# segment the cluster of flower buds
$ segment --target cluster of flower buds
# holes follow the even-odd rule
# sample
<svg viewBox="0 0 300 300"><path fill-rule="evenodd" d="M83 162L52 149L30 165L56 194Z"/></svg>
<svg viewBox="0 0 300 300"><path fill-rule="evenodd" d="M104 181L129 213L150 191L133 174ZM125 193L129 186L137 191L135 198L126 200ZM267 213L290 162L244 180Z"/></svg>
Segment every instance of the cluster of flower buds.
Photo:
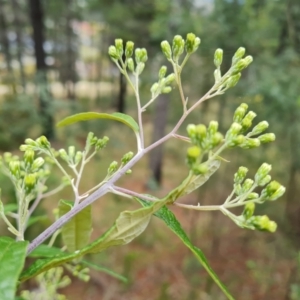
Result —
<svg viewBox="0 0 300 300"><path fill-rule="evenodd" d="M196 173L200 174L206 173L207 167L205 163L201 163L202 158L204 154L208 153L208 152L216 147L221 143L223 139L223 135L218 131L218 122L214 121L211 121L208 128L202 124L197 125L191 124L187 126L187 132L193 146L187 149L187 162L190 168Z"/></svg>
<svg viewBox="0 0 300 300"><path fill-rule="evenodd" d="M153 98L157 97L159 94L164 93L170 93L172 90L171 84L174 80L175 78L175 74L173 73L169 74L166 78L167 67L166 66L162 66L159 71L159 78L158 82L154 83L151 88L150 90Z"/></svg>
<svg viewBox="0 0 300 300"><path fill-rule="evenodd" d="M107 172L108 176L112 176L116 171L124 166L133 158L134 154L134 153L130 151L131 152L127 152L129 153L124 154L121 160L121 164L120 167L117 161L113 161L109 166ZM129 170L125 173L127 174L131 174L131 170Z"/></svg>
<svg viewBox="0 0 300 300"><path fill-rule="evenodd" d="M40 151L44 153L49 153L47 152L51 150L51 145L47 138L45 136L41 136L35 140L29 138L25 140L25 144L21 145L20 148L21 151L33 150L34 151Z"/></svg>
<svg viewBox="0 0 300 300"><path fill-rule="evenodd" d="M162 51L166 57L169 61L173 61L177 63L181 55L183 54L184 50L185 50L188 55L192 54L193 53L197 50L199 46L201 41L199 37L196 37L193 33L189 33L188 35L187 33L186 42L180 35L176 35L173 40L172 47L171 46L168 41L163 41L161 44Z"/></svg>
<svg viewBox="0 0 300 300"><path fill-rule="evenodd" d="M85 150L86 152L90 151L91 147L95 147L95 149L96 151L101 150L106 147L107 144L109 140L110 139L106 136L105 136L101 139L97 138L94 134L93 132L89 132L87 137L86 142Z"/></svg>
<svg viewBox="0 0 300 300"><path fill-rule="evenodd" d="M258 147L263 143L271 142L275 140L275 135L272 133L260 134L268 128L268 124L265 120L259 123L252 129L252 131L245 135L252 125L252 122L256 115L252 110L247 113L248 105L243 102L236 110L233 118L233 122L230 128L227 132L225 136L226 143L228 147L234 147L238 146L244 149L250 149Z"/></svg>
<svg viewBox="0 0 300 300"><path fill-rule="evenodd" d="M115 46L113 46L113 45L109 47L108 53L112 60L117 64L121 61L121 68L128 68L131 72L135 72L139 75L143 72L145 65L145 64L148 59L147 50L144 48L136 48L135 51L134 50L134 44L131 40L126 43L125 50L125 61L123 61L124 57L124 51L123 40L121 39L116 39L115 42ZM135 55L135 63L132 57L134 53Z"/></svg>
<svg viewBox="0 0 300 300"><path fill-rule="evenodd" d="M67 268L72 274L74 276L85 282L88 282L90 278L89 272L90 272L89 268L83 266L79 264L74 266L69 264L68 263Z"/></svg>

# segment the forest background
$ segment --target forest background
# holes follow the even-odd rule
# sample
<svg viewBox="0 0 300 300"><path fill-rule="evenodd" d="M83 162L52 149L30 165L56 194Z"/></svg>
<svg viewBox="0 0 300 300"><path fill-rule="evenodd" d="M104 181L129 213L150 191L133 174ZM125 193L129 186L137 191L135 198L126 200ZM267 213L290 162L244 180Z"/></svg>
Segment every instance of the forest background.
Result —
<svg viewBox="0 0 300 300"><path fill-rule="evenodd" d="M233 151L225 157L230 163L225 164L209 183L184 201L205 204L220 204L231 191L233 174L241 164L253 168L253 172L265 161L274 165L272 173L287 189L285 196L271 206L258 208L262 215L268 208L268 215L280 226L275 234L242 230L218 212L174 211L197 246L203 250L216 272L234 295L243 295L243 299L300 299L300 34L300 2L296 0L67 0L0 0L0 151L18 152L18 146L28 137L35 139L42 134L46 135L57 148L66 144L82 145L89 130L100 136L107 135L111 138L110 148L88 168L81 187L85 190L99 182L110 162L132 148L134 139L129 130L107 121L95 121L57 130L55 123L71 113L87 111L109 112L117 111L135 115L134 97L115 65L110 61L107 50L116 38L134 41L136 46L147 48L150 61L142 76L141 99L149 99L149 89L156 78L159 66L165 62L160 50L160 42L166 39L170 41L175 34L185 35L193 31L202 41L199 49L188 64L183 75L184 87L189 98L198 98L206 92L213 82L213 56L216 48L224 49L224 70L230 66L232 54L242 45L255 58L235 89L229 90L225 95L203 103L201 109L191 115L190 122L207 124L211 120L218 120L221 128L227 130L234 110L243 101L259 115L259 120L269 120L271 131L276 134L276 142L255 150ZM92 299L96 295L102 299L223 299L218 289L184 246L154 220L146 232L126 247L111 249L93 258L95 262L121 273L129 278L129 283L125 285L103 273L93 273L89 284L79 283L75 278L72 285L63 292L73 299ZM185 177L185 152L177 141L170 141L162 148L157 149L133 169L133 174L121 183L139 192L155 191L156 195L164 195ZM177 91L161 97L145 115L145 130L149 141L157 139L171 128L181 114L181 107ZM94 216L95 236L106 229L119 212L131 206L128 201L115 196L94 203ZM39 212L49 216L43 220L46 228L53 219L52 210L60 197L66 200L71 192L67 189L60 193L59 198L48 199L41 206ZM13 188L1 173L0 184L4 201L14 201ZM41 229L31 226L27 238L32 239ZM4 223L0 221L0 232L5 233Z"/></svg>

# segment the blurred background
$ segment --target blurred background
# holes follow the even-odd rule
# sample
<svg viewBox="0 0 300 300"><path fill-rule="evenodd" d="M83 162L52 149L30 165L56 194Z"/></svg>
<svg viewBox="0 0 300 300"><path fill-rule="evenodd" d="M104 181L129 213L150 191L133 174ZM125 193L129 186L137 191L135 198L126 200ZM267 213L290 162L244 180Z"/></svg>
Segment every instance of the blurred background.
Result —
<svg viewBox="0 0 300 300"><path fill-rule="evenodd" d="M105 174L111 160L118 160L129 150L135 151L135 139L129 129L110 121L93 121L62 129L55 128L56 122L73 113L87 111L109 112L118 111L136 116L135 101L131 90L108 57L107 50L116 38L134 41L136 46L148 48L149 60L141 78L141 99L145 104L150 96L149 89L156 80L160 66L167 63L160 51L160 42L166 39L171 41L174 35L194 32L202 41L199 50L192 56L183 73L184 90L191 103L200 98L214 82L213 54L216 48L224 49L223 71L230 67L232 55L242 45L255 60L244 73L238 85L224 95L206 102L190 116L189 121L179 130L184 135L187 123L207 123L217 119L224 133L231 123L234 110L242 102L248 103L250 109L258 113L257 122L267 120L270 124L270 131L276 134L276 142L251 150L226 151L223 156L228 160L206 185L182 201L186 203L221 204L232 189L233 175L241 164L250 168L250 177L264 161L273 164L272 177L287 187L287 193L275 203L260 205L256 214L267 214L280 225L275 234L242 230L219 212L201 212L172 209L195 244L203 250L212 266L237 299L300 299L300 95L300 0L52 0L0 0L0 151L18 153L18 147L27 137L36 138L42 134L46 135L57 149L72 144L82 148L88 131L92 131L99 137L106 135L110 137L109 145L86 170L81 187L83 191L97 184ZM74 278L73 284L62 292L72 299L126 299L137 300L226 299L193 256L161 222L153 218L152 223L140 237L125 247L113 248L89 258L94 262L127 276L130 282L125 284L103 273L92 272L90 281L87 285ZM134 190L162 196L181 182L188 172L185 163L185 144L172 140L135 166L132 175L120 181L120 185ZM170 130L181 114L182 108L178 92L175 88L170 94L162 96L144 113L144 127L148 144ZM138 205L115 196L108 196L94 204L94 238L105 231L121 211ZM60 198L69 199L72 191L65 189L58 197L44 201L39 209L39 213L47 213L53 221L52 210ZM14 193L8 179L0 174L0 184L4 201L13 201ZM31 239L49 224L49 220L37 228L31 227L26 238ZM58 171L52 178L53 187L59 180ZM7 234L4 224L0 221L0 232Z"/></svg>

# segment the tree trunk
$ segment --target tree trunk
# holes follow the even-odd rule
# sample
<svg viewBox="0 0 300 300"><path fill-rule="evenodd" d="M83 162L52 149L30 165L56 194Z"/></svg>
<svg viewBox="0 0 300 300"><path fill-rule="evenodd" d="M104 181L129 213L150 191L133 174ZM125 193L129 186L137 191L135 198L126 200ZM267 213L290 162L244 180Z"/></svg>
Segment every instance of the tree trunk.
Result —
<svg viewBox="0 0 300 300"><path fill-rule="evenodd" d="M126 78L120 72L119 79L119 92L116 105L116 110L121 113L124 113L125 111L125 103L127 86L126 82Z"/></svg>
<svg viewBox="0 0 300 300"><path fill-rule="evenodd" d="M154 116L153 123L153 142L157 141L165 135L165 129L167 122L167 116L170 99L168 94L162 94L159 99L156 100ZM150 153L150 167L152 174L153 178L157 184L161 184L162 176L162 172L163 150L163 145L160 145L154 149Z"/></svg>
<svg viewBox="0 0 300 300"><path fill-rule="evenodd" d="M41 0L29 0L29 5L31 22L33 31L33 37L35 53L37 74L37 84L39 92L40 112L42 117L43 133L48 139L52 139L54 136L54 130L52 113L51 106L51 97L48 86L47 81L47 67L45 61L46 54L43 47L44 43L44 14L42 5Z"/></svg>

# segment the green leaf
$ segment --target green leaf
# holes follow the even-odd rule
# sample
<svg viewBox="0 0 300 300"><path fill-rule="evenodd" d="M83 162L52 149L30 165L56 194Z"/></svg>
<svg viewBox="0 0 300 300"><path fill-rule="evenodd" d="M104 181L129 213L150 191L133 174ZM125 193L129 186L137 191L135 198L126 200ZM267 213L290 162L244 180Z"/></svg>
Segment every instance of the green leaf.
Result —
<svg viewBox="0 0 300 300"><path fill-rule="evenodd" d="M29 257L54 257L54 256L63 254L63 252L59 248L51 246L53 247L43 244L41 244L30 253Z"/></svg>
<svg viewBox="0 0 300 300"><path fill-rule="evenodd" d="M81 249L87 245L89 241L92 230L92 225L91 204L77 214L67 223L63 226L61 232L63 241L67 248L70 253L74 252ZM59 216L62 216L71 210L73 206L73 202L61 200L58 207L59 209Z"/></svg>
<svg viewBox="0 0 300 300"><path fill-rule="evenodd" d="M188 176L180 185L169 193L167 197L170 199L169 204L171 204L175 202L179 197L189 194L201 186L217 171L221 164L221 160L214 160L209 162L208 163L208 169L207 173L200 175L193 175L191 172Z"/></svg>
<svg viewBox="0 0 300 300"><path fill-rule="evenodd" d="M27 224L27 228L36 223L42 221L47 221L49 220L48 216L44 215L45 216L36 216L30 217Z"/></svg>
<svg viewBox="0 0 300 300"><path fill-rule="evenodd" d="M18 210L18 205L15 203L12 203L4 205L4 214L6 214L10 212L14 212Z"/></svg>
<svg viewBox="0 0 300 300"><path fill-rule="evenodd" d="M15 295L17 283L21 272L24 265L27 249L28 241L21 241L17 242L9 237L0 237L0 299L11 300L15 299Z"/></svg>
<svg viewBox="0 0 300 300"><path fill-rule="evenodd" d="M82 121L86 121L96 119L109 119L121 122L128 126L135 132L139 132L139 127L135 120L130 116L122 113L115 113L109 114L105 113L87 112L85 113L81 113L77 114L67 117L58 123L57 126L60 127L73 124Z"/></svg>
<svg viewBox="0 0 300 300"><path fill-rule="evenodd" d="M148 225L152 215L167 203L168 198L155 202L147 207L141 208L134 211L126 211L122 212L109 230L92 243L81 250L78 250L71 254L64 253L53 258L39 259L33 263L30 267L21 274L21 281L24 281L39 274L52 268L81 257L89 253L97 253L113 246L124 245L130 242L144 231Z"/></svg>
<svg viewBox="0 0 300 300"><path fill-rule="evenodd" d="M203 252L198 248L194 246L176 218L174 214L165 206L158 211L153 215L164 221L168 228L172 230L181 240L193 253L201 264L209 274L211 277L220 288L229 300L234 300L233 296L231 296L227 288L220 280L217 275L211 267L208 262ZM145 207L152 204L147 201L138 198L134 198L138 201Z"/></svg>
<svg viewBox="0 0 300 300"><path fill-rule="evenodd" d="M105 273L125 283L128 283L128 279L125 277L119 274L118 274L111 270L101 266L96 265L90 262L83 260L81 262L82 264L95 270L98 271Z"/></svg>

